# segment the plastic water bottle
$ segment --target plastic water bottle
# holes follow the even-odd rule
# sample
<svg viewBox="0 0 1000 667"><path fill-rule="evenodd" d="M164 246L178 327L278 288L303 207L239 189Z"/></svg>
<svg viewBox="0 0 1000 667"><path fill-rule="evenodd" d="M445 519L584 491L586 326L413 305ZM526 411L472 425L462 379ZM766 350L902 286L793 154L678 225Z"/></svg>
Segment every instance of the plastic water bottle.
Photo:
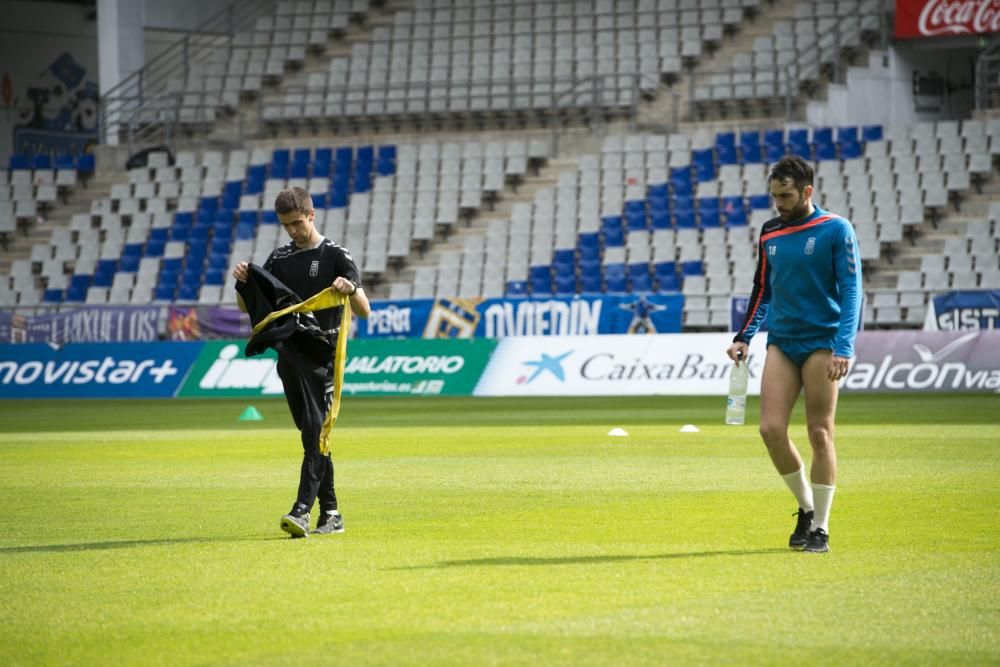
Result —
<svg viewBox="0 0 1000 667"><path fill-rule="evenodd" d="M727 425L744 425L749 374L748 365L742 358L742 354L738 354L736 363L731 370L729 390L725 420Z"/></svg>

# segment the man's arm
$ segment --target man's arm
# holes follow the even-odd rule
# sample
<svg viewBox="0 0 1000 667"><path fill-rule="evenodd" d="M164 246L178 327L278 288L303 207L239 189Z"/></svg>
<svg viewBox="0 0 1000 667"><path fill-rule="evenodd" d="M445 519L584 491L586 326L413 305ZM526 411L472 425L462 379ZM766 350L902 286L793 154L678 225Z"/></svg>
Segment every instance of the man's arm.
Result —
<svg viewBox="0 0 1000 667"><path fill-rule="evenodd" d="M369 301L363 289L355 283L347 278L341 276L335 279L332 288L336 291L348 295L352 312L359 317L366 319L370 314L371 310Z"/></svg>
<svg viewBox="0 0 1000 667"><path fill-rule="evenodd" d="M767 262L766 249L763 242L758 242L758 262L754 277L753 286L744 320L738 332L734 338L734 342L740 342L748 344L765 320L771 296L768 278L770 268Z"/></svg>
<svg viewBox="0 0 1000 667"><path fill-rule="evenodd" d="M854 355L854 340L857 333L862 303L862 270L857 241L853 227L849 222L845 221L842 230L837 234L833 250L834 268L839 293L840 313L840 321L834 344L834 356L848 359Z"/></svg>

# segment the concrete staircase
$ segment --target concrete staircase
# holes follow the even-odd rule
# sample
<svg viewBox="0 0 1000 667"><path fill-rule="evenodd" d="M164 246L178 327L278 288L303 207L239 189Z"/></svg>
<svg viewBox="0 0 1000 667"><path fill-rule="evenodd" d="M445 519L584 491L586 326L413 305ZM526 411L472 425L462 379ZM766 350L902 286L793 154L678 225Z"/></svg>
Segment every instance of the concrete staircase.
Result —
<svg viewBox="0 0 1000 667"><path fill-rule="evenodd" d="M1000 201L1000 173L995 168L990 179L983 183L981 193L974 187L962 194L957 208L952 204L941 212L936 226L932 223L929 214L913 239L895 245L892 253L886 253L878 260L866 265L865 290L896 289L899 272L919 270L922 256L943 253L946 238L963 238L969 222L986 219L990 203Z"/></svg>

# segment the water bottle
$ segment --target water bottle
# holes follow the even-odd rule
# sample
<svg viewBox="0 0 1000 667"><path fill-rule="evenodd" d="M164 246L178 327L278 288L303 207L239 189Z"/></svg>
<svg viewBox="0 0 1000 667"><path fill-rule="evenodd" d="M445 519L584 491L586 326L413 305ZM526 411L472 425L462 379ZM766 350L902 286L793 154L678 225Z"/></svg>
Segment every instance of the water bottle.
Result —
<svg viewBox="0 0 1000 667"><path fill-rule="evenodd" d="M738 353L736 362L731 371L730 382L725 421L729 425L743 425L745 420L746 401L748 386L749 372L747 363L742 358L742 353Z"/></svg>

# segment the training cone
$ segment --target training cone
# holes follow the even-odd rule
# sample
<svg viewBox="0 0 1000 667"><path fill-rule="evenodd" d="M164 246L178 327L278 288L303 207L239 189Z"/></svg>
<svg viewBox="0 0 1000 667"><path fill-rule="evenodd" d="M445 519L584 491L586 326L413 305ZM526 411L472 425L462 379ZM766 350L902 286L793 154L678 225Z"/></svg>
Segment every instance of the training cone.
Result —
<svg viewBox="0 0 1000 667"><path fill-rule="evenodd" d="M263 420L262 414L253 406L247 406L238 419L240 421L258 421Z"/></svg>
<svg viewBox="0 0 1000 667"><path fill-rule="evenodd" d="M612 436L621 437L628 436L628 433L623 429L618 427L614 427L611 431L608 432L608 436Z"/></svg>
<svg viewBox="0 0 1000 667"><path fill-rule="evenodd" d="M697 433L701 431L695 426L691 424L688 424L683 426L680 430L680 432L685 433Z"/></svg>

